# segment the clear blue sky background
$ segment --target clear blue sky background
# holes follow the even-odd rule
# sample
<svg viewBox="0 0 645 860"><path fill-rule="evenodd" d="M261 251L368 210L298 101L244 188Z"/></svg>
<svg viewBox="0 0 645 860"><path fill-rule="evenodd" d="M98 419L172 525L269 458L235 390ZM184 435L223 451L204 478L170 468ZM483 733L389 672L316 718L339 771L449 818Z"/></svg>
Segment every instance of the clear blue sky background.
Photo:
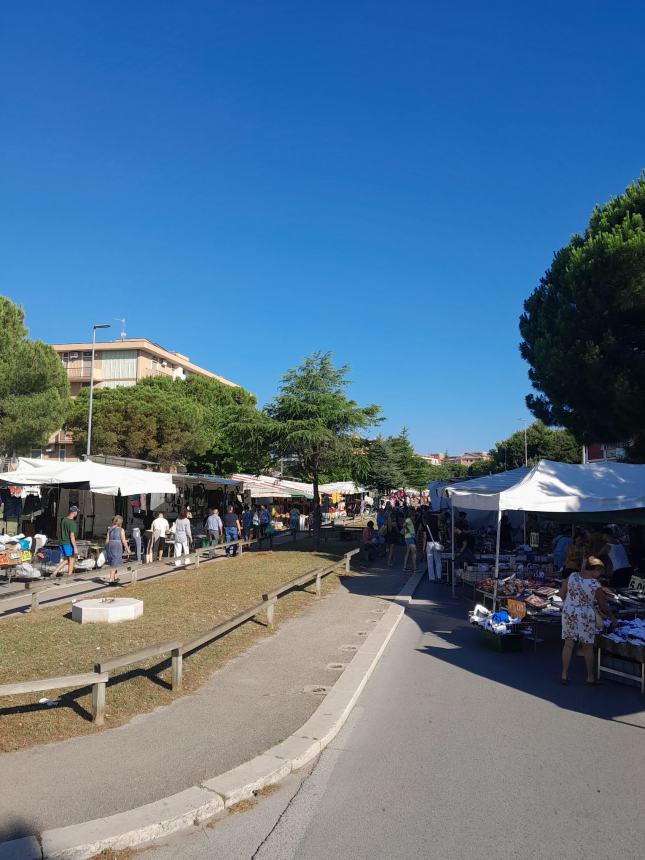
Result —
<svg viewBox="0 0 645 860"><path fill-rule="evenodd" d="M331 350L351 366L352 394L361 402L379 402L387 415L386 433L407 425L418 451L484 448L518 428L528 387L526 368L519 357L517 320L524 300L569 234L583 229L592 206L621 191L645 166L643 39L645 6L640 0L605 2L323 2L51 2L3 4L0 34L0 291L24 305L31 333L48 341L87 340L92 324L126 316L128 335L148 337L253 390L262 403L274 393L279 375L312 350Z"/></svg>

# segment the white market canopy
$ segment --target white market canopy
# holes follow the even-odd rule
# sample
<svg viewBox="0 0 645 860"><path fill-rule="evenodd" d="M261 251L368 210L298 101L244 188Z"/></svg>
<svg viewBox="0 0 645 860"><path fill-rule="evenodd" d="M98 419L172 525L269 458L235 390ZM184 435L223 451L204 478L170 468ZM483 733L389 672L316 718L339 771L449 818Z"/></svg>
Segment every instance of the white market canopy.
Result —
<svg viewBox="0 0 645 860"><path fill-rule="evenodd" d="M310 484L262 475L255 476L243 473L232 474L232 479L238 483L243 483L244 491L249 491L252 498L305 498L309 499L313 498L313 491Z"/></svg>
<svg viewBox="0 0 645 860"><path fill-rule="evenodd" d="M366 492L364 488L358 486L353 482L349 481L341 482L335 482L319 485L319 492L326 495L338 494L343 495L356 495Z"/></svg>
<svg viewBox="0 0 645 860"><path fill-rule="evenodd" d="M508 476L513 476L510 471L474 481L447 486L444 491L451 499L453 506L482 511L521 511L548 514L589 514L625 511L645 508L645 465L604 462L577 465L542 460L523 476L508 485ZM493 479L499 479L496 486Z"/></svg>
<svg viewBox="0 0 645 860"><path fill-rule="evenodd" d="M90 461L64 462L27 458L19 458L17 468L12 471L0 473L0 485L33 486L43 485L69 487L88 490L99 494L128 496L152 493L163 494L176 494L176 488L171 474L101 464Z"/></svg>

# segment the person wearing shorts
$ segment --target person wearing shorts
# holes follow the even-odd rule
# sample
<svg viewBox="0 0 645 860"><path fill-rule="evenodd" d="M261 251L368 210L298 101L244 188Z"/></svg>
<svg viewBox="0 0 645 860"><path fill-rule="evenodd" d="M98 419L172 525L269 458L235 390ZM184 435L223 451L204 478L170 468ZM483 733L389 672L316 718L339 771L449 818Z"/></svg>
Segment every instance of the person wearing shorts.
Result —
<svg viewBox="0 0 645 860"><path fill-rule="evenodd" d="M67 516L61 520L60 531L60 542L61 560L52 573L54 577L58 576L65 566L67 566L67 571L66 576L71 577L74 572L75 558L77 554L76 537L78 529L77 517L78 515L78 507L72 505L69 509Z"/></svg>
<svg viewBox="0 0 645 860"><path fill-rule="evenodd" d="M394 551L399 542L400 533L395 516L392 514L385 520L385 541L387 548L387 562L388 568L392 566Z"/></svg>
<svg viewBox="0 0 645 860"><path fill-rule="evenodd" d="M404 536L406 547L406 552L403 567L404 572L407 568L408 562L408 558L411 558L412 570L415 574L417 565L416 532L415 526L410 511L404 521Z"/></svg>

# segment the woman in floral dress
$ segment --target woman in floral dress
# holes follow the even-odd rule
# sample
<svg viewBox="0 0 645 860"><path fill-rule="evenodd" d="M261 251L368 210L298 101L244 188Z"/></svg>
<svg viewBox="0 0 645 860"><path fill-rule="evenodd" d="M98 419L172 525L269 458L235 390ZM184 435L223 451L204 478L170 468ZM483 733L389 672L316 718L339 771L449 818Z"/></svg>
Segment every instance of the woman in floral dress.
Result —
<svg viewBox="0 0 645 860"><path fill-rule="evenodd" d="M597 684L594 674L593 646L596 634L596 607L602 616L610 619L614 625L616 620L607 604L600 584L597 578L604 570L604 565L600 559L590 556L586 561L581 572L572 572L568 578L563 580L559 595L563 599L562 616L562 638L564 642L562 657L562 665L561 684L567 684L569 667L574 647L577 640L584 658L587 672L587 684Z"/></svg>

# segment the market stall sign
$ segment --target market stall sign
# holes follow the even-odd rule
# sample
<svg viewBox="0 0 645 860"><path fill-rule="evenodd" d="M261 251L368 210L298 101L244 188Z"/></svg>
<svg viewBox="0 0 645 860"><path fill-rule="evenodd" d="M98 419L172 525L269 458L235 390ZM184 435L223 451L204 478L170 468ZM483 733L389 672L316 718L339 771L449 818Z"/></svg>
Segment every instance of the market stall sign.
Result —
<svg viewBox="0 0 645 860"><path fill-rule="evenodd" d="M507 610L512 617L522 619L525 617L527 612L526 605L524 601L508 598L507 601Z"/></svg>

